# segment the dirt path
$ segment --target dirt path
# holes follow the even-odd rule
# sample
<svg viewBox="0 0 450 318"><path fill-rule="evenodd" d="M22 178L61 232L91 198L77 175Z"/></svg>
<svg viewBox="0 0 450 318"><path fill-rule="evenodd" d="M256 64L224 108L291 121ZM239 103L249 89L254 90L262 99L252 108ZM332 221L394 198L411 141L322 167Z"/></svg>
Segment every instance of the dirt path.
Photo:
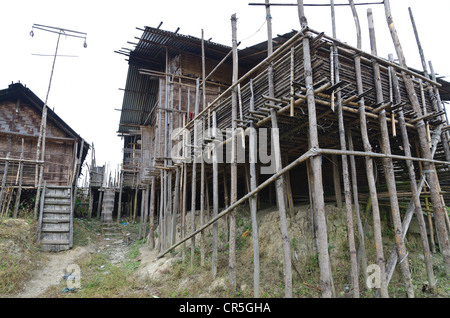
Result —
<svg viewBox="0 0 450 318"><path fill-rule="evenodd" d="M50 287L59 284L66 271L67 266L71 264L76 264L77 260L83 258L88 252L92 251L92 247L77 247L77 248L62 252L56 253L49 253L47 260L44 264L42 264L40 269L36 270L33 274L31 280L27 282L24 289L18 294L13 297L16 298L38 298Z"/></svg>
<svg viewBox="0 0 450 318"><path fill-rule="evenodd" d="M128 251L128 247L121 238L120 240L102 240L101 242L87 246L79 247L70 250L57 253L47 253L46 261L42 264L40 269L36 270L32 275L32 279L28 281L22 291L12 297L16 298L38 298L42 296L48 288L59 284L67 270L68 265L75 264L90 253L103 253L107 254L112 264L116 264L123 261Z"/></svg>

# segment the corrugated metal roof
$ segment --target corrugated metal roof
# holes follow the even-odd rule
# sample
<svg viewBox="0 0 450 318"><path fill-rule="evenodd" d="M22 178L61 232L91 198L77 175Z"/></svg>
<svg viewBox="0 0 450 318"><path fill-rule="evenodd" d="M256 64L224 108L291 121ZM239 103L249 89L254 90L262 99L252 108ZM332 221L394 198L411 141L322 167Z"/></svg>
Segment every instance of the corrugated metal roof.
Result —
<svg viewBox="0 0 450 318"><path fill-rule="evenodd" d="M144 32L133 50L129 52L120 51L116 52L122 54L129 56L129 67L126 84L118 133L125 134L134 129L138 129L140 125L148 124L151 120L151 113L158 100L158 89L159 81L147 75L143 75L139 73L139 68L161 71L165 69L166 50L171 54L175 54L181 52L186 52L201 57L202 53L202 40L196 37L180 34L151 27L145 27L145 29L138 29ZM267 43L265 42L240 50L238 54L240 65L245 65L251 68L262 60L267 56ZM217 60L218 63L231 51L232 47L208 41L204 41L205 55L208 59ZM293 36L297 32L293 31L284 35L274 38L274 44L275 48L280 45Z"/></svg>
<svg viewBox="0 0 450 318"><path fill-rule="evenodd" d="M129 66L126 84L121 113L119 128L118 133L127 133L131 130L140 128L138 126L148 124L151 120L151 112L157 101L157 96L159 84L159 80L139 73L140 66L130 64Z"/></svg>

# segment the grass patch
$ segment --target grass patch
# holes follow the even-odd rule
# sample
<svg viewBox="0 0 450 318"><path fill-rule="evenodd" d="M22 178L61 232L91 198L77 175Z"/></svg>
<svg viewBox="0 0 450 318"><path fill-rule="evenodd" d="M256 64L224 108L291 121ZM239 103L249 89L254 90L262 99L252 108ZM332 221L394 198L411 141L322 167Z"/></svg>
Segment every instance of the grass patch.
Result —
<svg viewBox="0 0 450 318"><path fill-rule="evenodd" d="M25 281L30 278L32 271L38 267L43 258L36 243L36 230L37 222L32 219L0 219L0 295L11 295L19 291L23 286Z"/></svg>

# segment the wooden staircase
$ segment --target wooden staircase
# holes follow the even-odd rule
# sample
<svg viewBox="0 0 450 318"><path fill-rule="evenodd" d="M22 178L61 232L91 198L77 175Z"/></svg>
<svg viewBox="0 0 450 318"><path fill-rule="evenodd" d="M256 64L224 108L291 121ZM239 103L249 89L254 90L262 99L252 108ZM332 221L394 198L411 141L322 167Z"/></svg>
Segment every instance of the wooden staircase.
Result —
<svg viewBox="0 0 450 318"><path fill-rule="evenodd" d="M40 214L38 224L37 237L37 241L41 243L41 247L43 251L48 251L57 252L70 249L73 243L73 218L72 195L72 188L69 186L62 186L48 185L44 184L41 196L40 205Z"/></svg>

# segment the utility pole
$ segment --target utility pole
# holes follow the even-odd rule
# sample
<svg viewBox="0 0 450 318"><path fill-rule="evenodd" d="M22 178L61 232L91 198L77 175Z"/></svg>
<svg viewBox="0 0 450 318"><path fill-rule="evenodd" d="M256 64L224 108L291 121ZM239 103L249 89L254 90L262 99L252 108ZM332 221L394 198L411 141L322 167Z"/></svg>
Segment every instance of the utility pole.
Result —
<svg viewBox="0 0 450 318"><path fill-rule="evenodd" d="M46 96L42 111L42 114L40 127L40 131L38 139L36 155L36 160L39 160L40 155L42 163L41 162L39 173L39 180L38 177L38 164L36 167L35 184L37 184L37 190L34 211L34 217L37 218L37 209L39 205L40 193L45 163L45 145L46 135L47 113L47 106L48 98L51 87L55 65L56 59L58 55L59 44L61 36L80 38L84 39L84 48L88 47L86 41L87 33L80 32L61 28L48 26L37 24L33 24L32 29L29 36L34 37L34 29L36 29L44 31L58 34L57 42L55 52L53 56L53 60L50 78Z"/></svg>

